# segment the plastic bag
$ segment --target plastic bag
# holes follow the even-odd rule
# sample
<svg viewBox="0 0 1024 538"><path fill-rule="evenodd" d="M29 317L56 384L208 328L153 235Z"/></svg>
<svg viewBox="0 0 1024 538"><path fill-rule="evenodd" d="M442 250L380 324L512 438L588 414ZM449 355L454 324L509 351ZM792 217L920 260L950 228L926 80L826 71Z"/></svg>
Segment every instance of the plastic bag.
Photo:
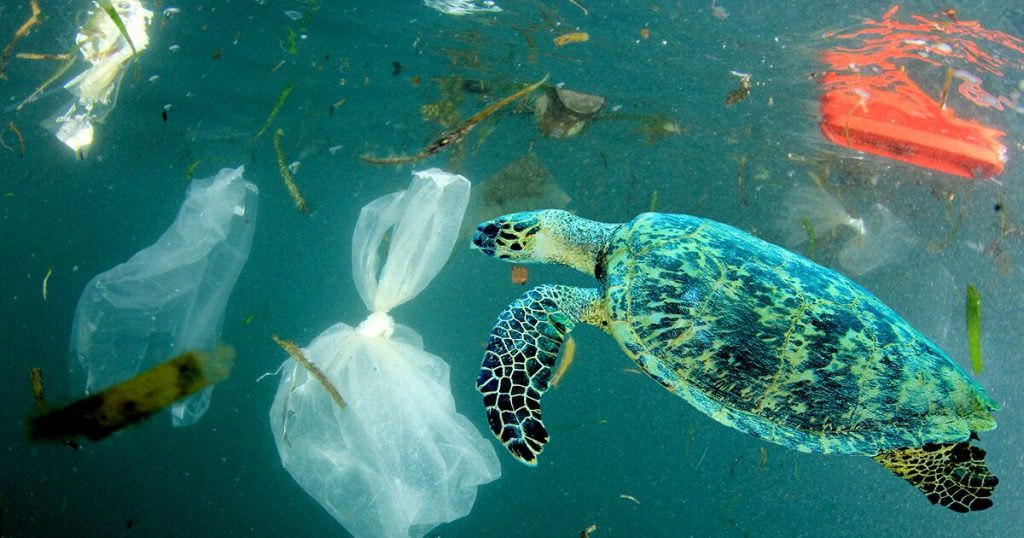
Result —
<svg viewBox="0 0 1024 538"><path fill-rule="evenodd" d="M155 244L138 252L126 262L93 278L87 285L77 305L71 337L71 371L84 379L86 393L92 394L103 390L173 356L192 349L212 349L219 339L225 308L235 282L249 254L255 224L258 191L255 185L243 179L244 166L234 170L224 168L215 177L192 182L176 220ZM171 407L173 423L178 426L194 423L206 412L213 387L208 387Z"/></svg>
<svg viewBox="0 0 1024 538"><path fill-rule="evenodd" d="M443 267L453 247L468 200L470 184L465 178L436 169L416 173L409 190L379 198L362 209L353 237L353 270L359 294L372 314L356 328L339 322L326 330L303 350L306 359L315 364L348 404L342 409L315 376L294 361L286 361L269 418L282 462L296 481L355 536L422 536L437 525L465 516L474 505L477 487L500 477L500 466L493 448L465 417L456 412L449 384L449 366L442 359L423 350L421 338L411 329L394 323L387 311L417 295ZM389 228L391 233L386 262L382 269L378 251Z"/></svg>
<svg viewBox="0 0 1024 538"><path fill-rule="evenodd" d="M124 34L110 15L98 4L89 12L87 22L75 36L75 42L84 60L91 66L63 85L76 96L47 126L54 130L57 138L77 153L93 142L94 130L93 122L105 116L112 108L112 102L129 61L146 49L149 43L148 28L153 16L152 12L144 8L139 0L119 0L109 5L117 14L123 27Z"/></svg>

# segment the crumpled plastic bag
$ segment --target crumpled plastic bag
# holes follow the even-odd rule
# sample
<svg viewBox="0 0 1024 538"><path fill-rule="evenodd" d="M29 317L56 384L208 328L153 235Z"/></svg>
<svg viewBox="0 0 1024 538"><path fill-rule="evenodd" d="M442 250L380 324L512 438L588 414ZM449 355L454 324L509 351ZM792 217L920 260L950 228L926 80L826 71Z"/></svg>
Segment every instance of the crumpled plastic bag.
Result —
<svg viewBox="0 0 1024 538"><path fill-rule="evenodd" d="M124 263L93 278L87 285L77 305L70 342L71 370L73 375L84 379L85 391L90 394L101 391L177 354L194 349L211 349L218 343L226 305L237 278L249 255L255 223L258 191L255 185L243 179L244 166L237 169L223 169L214 177L192 182L176 220L155 244L140 251ZM211 399L212 385L172 406L172 421L177 426L193 424L205 413Z"/></svg>
<svg viewBox="0 0 1024 538"><path fill-rule="evenodd" d="M97 4L88 14L87 22L75 36L75 42L84 60L91 66L63 85L76 96L53 121L49 127L56 129L55 133L59 140L76 152L92 143L94 134L93 122L109 112L118 87L130 60L147 48L149 42L148 29L154 14L143 6L140 0L116 0L110 4L120 19L131 42L127 40L111 17Z"/></svg>
<svg viewBox="0 0 1024 538"><path fill-rule="evenodd" d="M372 314L356 328L339 322L326 330L302 351L307 359L318 367L348 405L342 409L315 376L294 361L286 361L269 417L282 463L302 487L355 536L422 536L436 526L467 515L475 500L477 487L500 477L500 466L493 447L465 417L456 412L449 382L449 366L444 360L424 350L421 338L412 329L394 323L387 311L417 296L443 267L454 245L469 196L469 181L436 168L416 173L409 190L381 197L363 208L353 235L353 270L359 294ZM381 269L380 247L390 229L387 259Z"/></svg>

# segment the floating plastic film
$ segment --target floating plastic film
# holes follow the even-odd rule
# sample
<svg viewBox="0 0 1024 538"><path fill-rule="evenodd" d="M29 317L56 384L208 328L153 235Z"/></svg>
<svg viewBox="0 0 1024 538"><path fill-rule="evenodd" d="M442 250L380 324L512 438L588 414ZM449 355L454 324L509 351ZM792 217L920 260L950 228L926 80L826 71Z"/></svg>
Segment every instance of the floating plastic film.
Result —
<svg viewBox="0 0 1024 538"><path fill-rule="evenodd" d="M76 152L92 143L94 134L93 121L110 111L125 69L132 58L147 48L149 41L147 30L153 16L152 12L144 8L139 0L113 0L112 7L119 17L130 40L126 39L110 15L97 5L88 15L87 23L80 29L75 38L79 51L90 67L63 85L76 96L54 120L57 138Z"/></svg>
<svg viewBox="0 0 1024 538"><path fill-rule="evenodd" d="M456 239L471 189L467 179L436 169L416 173L409 190L381 197L363 208L353 235L353 271L358 292L372 314L356 328L339 322L322 333L302 352L345 400L345 408L334 400L321 380L303 366L289 359L282 366L282 378L269 416L282 463L299 485L355 536L422 536L436 526L466 516L472 508L478 486L499 478L500 466L492 446L467 419L456 411L449 381L449 366L443 359L425 351L420 337L412 329L396 324L387 312L419 294L445 264ZM389 233L386 261L378 254Z"/></svg>
<svg viewBox="0 0 1024 538"><path fill-rule="evenodd" d="M140 251L124 263L95 277L87 284L76 309L70 345L72 374L84 378L85 391L92 395L172 357L192 349L212 350L219 340L226 305L237 278L249 255L256 218L258 189L243 178L244 167L221 170L215 177L193 181L176 219L155 244ZM195 422L206 412L213 388L208 387L171 407L174 425L187 425Z"/></svg>

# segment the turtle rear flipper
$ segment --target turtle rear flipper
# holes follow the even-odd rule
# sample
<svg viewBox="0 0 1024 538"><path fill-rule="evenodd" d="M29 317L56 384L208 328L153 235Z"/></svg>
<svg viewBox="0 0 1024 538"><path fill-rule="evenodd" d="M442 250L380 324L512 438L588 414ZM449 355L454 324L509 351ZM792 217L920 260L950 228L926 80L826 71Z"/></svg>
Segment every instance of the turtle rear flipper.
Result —
<svg viewBox="0 0 1024 538"><path fill-rule="evenodd" d="M512 455L527 465L536 465L536 458L548 440L548 433L541 420L540 397L548 388L552 367L565 337L581 319L586 319L585 313L592 310L600 297L599 290L545 285L529 290L508 306L500 315L491 333L477 385L482 394L491 430L506 447Z"/></svg>
<svg viewBox="0 0 1024 538"><path fill-rule="evenodd" d="M963 513L988 509L994 504L990 498L998 480L987 468L984 461L985 451L966 442L936 444L930 443L920 447L899 449L878 454L873 459L923 492L933 504L940 504L954 511Z"/></svg>

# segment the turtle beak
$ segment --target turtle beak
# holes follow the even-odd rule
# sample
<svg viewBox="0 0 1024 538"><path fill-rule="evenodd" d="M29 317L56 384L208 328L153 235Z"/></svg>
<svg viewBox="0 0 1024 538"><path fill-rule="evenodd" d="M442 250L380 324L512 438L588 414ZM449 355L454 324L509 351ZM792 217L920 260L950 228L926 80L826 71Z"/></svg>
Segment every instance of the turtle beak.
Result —
<svg viewBox="0 0 1024 538"><path fill-rule="evenodd" d="M471 248L480 250L485 254L492 256L495 254L496 240L497 236L500 231L500 227L493 220L479 224L473 234Z"/></svg>

